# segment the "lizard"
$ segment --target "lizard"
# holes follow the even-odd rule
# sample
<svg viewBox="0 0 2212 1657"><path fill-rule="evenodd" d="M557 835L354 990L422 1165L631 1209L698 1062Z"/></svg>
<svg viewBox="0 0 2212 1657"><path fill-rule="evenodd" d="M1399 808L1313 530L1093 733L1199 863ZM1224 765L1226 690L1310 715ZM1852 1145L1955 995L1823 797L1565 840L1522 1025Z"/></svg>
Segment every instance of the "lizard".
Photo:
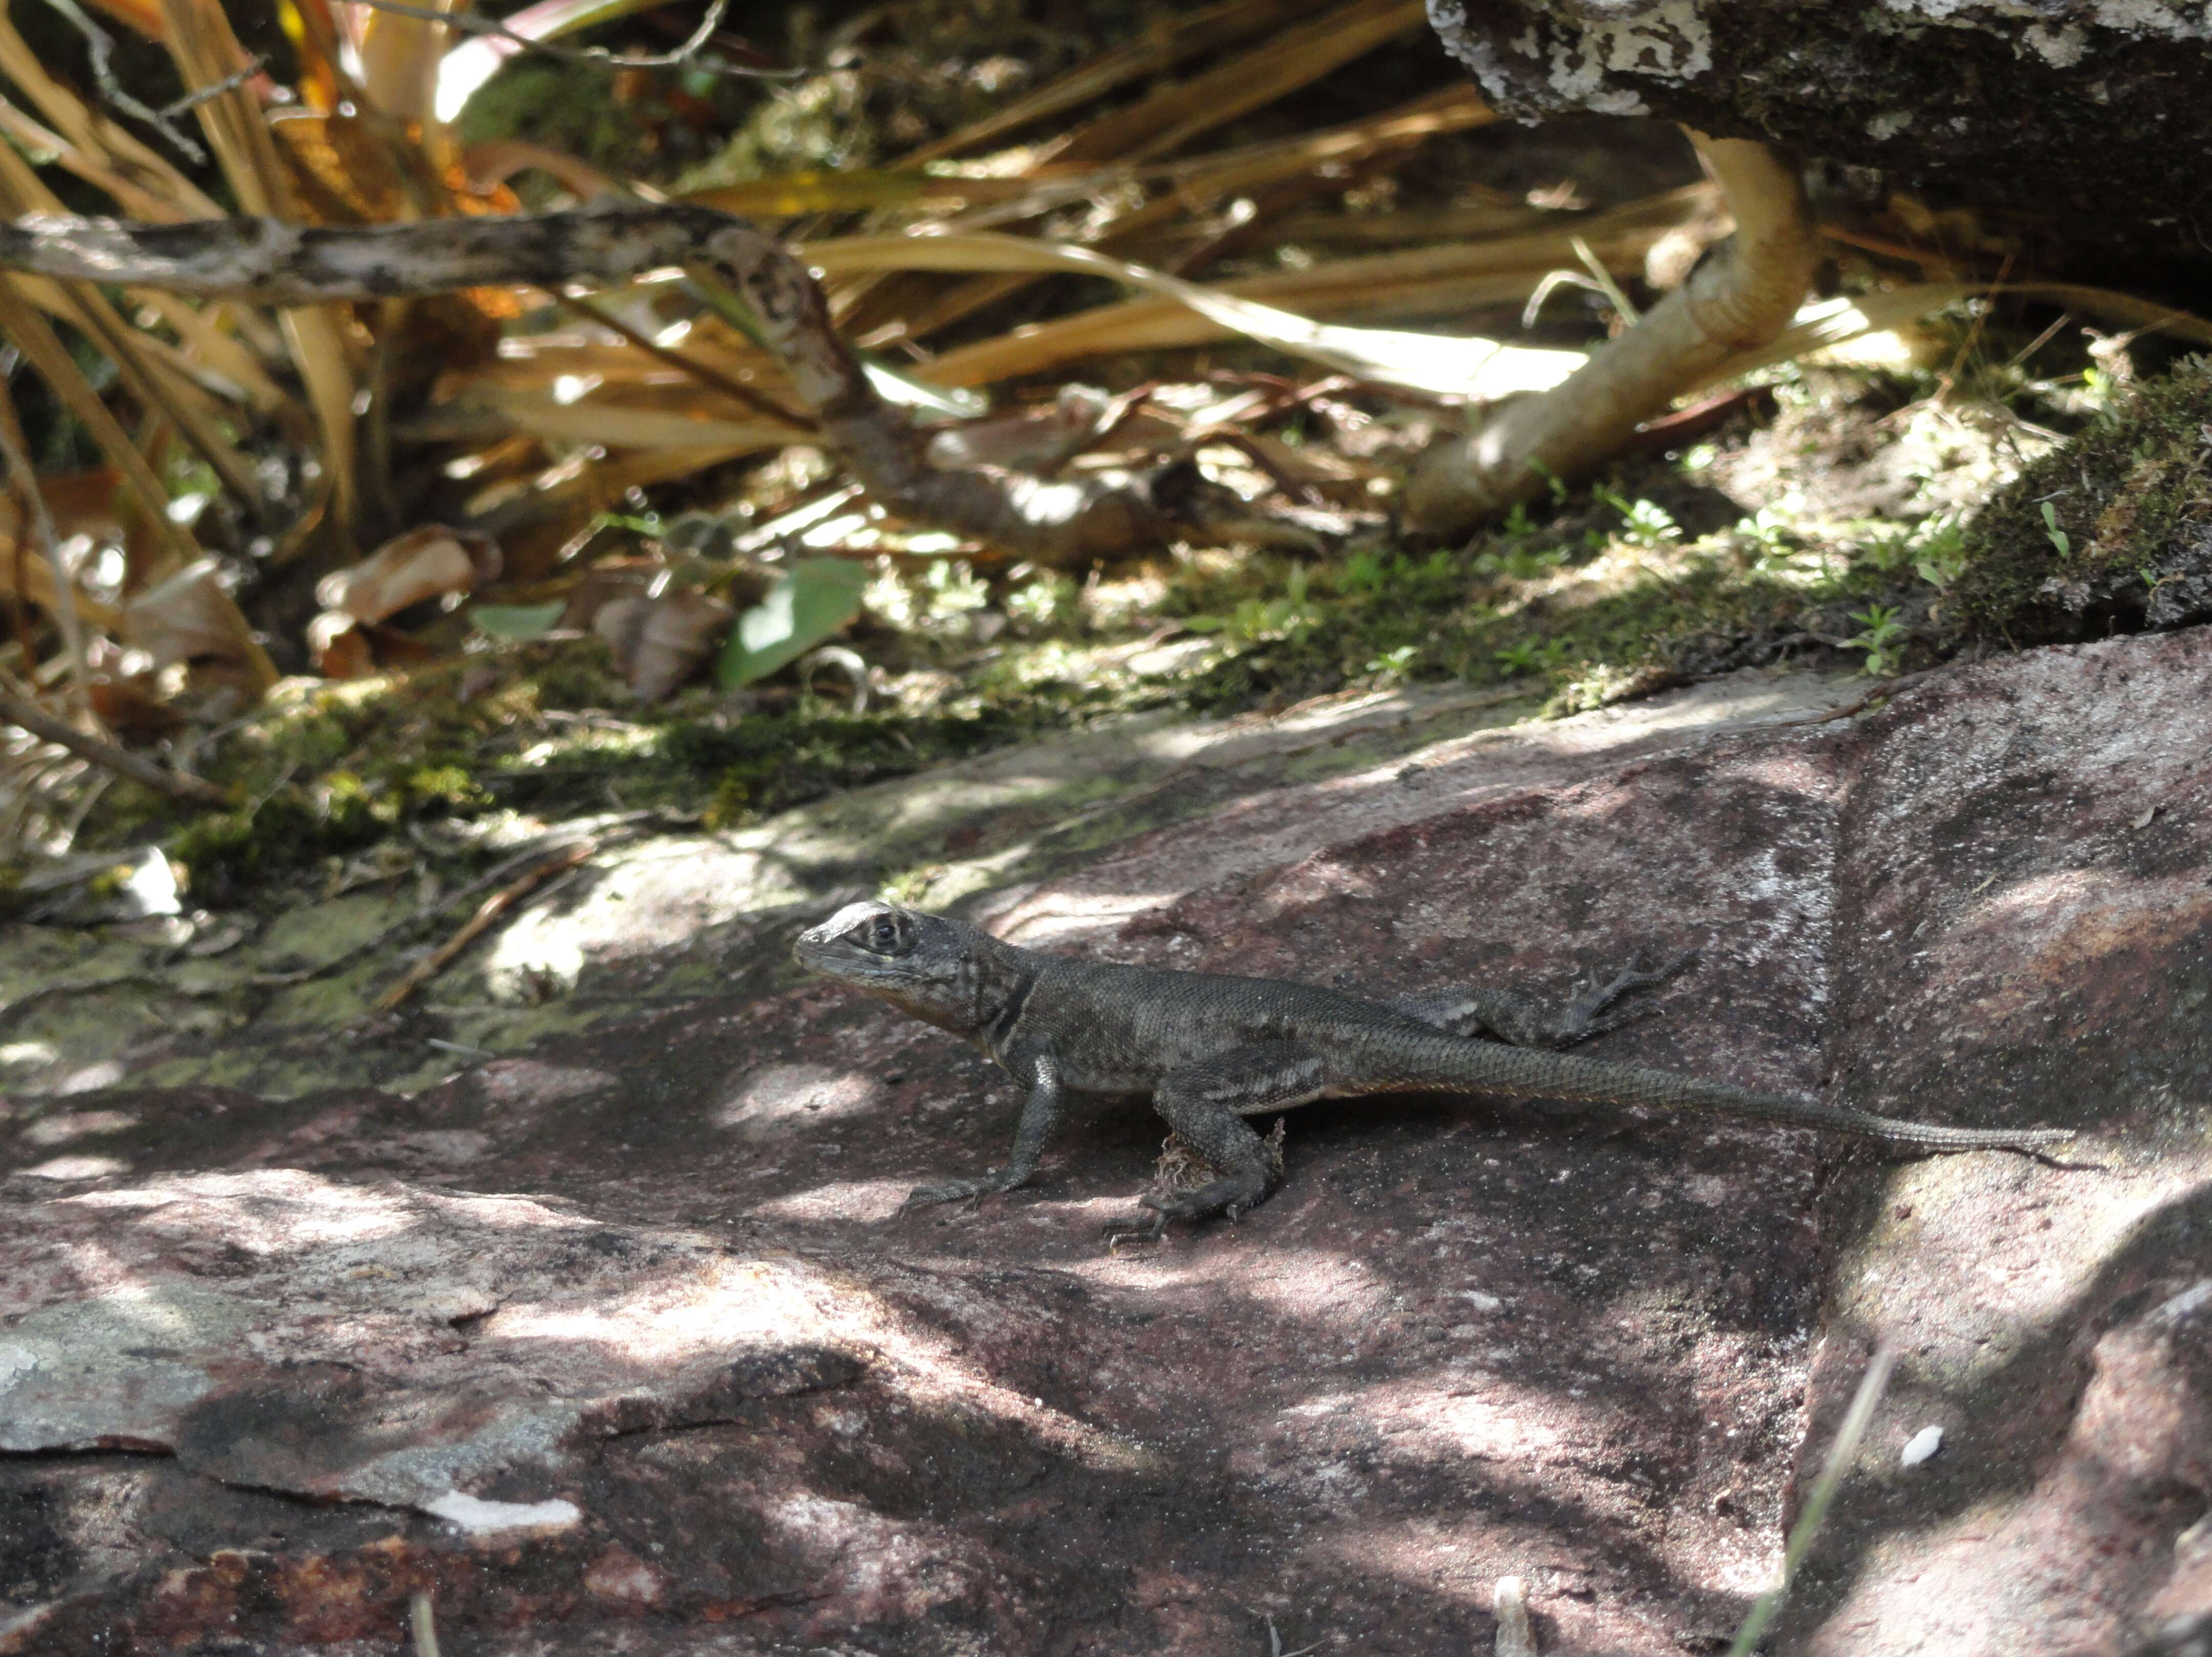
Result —
<svg viewBox="0 0 2212 1657"><path fill-rule="evenodd" d="M878 997L908 1014L974 1043L1025 1093L1010 1157L983 1174L915 1188L905 1207L946 1203L1012 1190L1030 1181L1073 1094L1148 1096L1156 1112L1217 1175L1194 1191L1144 1195L1148 1217L1108 1225L1109 1240L1161 1240L1170 1219L1237 1218L1265 1198L1280 1173L1280 1158L1244 1120L1325 1098L1415 1092L1502 1096L1681 1110L1833 1132L1936 1153L2002 1148L2030 1155L2073 1137L2070 1129L1973 1129L1903 1120L1562 1051L1621 1022L1599 1017L1622 996L1667 979L1691 957L1651 971L1634 965L1554 1010L1517 991L1456 986L1380 1000L1304 982L1158 969L1051 954L1009 944L963 921L878 901L854 902L797 938L793 955L804 968Z"/></svg>

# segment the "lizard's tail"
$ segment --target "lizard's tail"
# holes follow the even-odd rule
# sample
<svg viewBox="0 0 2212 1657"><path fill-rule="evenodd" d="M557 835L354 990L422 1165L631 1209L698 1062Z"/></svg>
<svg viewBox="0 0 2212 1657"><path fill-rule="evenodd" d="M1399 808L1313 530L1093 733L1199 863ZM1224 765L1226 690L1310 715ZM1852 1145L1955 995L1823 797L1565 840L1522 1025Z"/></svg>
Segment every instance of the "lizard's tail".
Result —
<svg viewBox="0 0 2212 1657"><path fill-rule="evenodd" d="M1820 1104L1790 1096L1759 1093L1652 1069L1467 1038L1439 1037L1404 1065L1407 1073L1383 1084L1391 1088L1486 1093L1561 1101L1615 1103L1803 1126L1936 1150L2008 1149L2025 1151L2070 1140L2072 1130L2050 1128L1974 1129L1902 1120Z"/></svg>

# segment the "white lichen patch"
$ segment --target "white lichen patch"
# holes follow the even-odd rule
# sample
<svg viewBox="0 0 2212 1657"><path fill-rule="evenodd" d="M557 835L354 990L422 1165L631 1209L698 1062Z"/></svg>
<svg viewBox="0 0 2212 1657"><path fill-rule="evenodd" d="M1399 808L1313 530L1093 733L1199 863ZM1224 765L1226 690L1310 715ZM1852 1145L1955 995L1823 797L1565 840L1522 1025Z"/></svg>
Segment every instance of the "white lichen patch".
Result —
<svg viewBox="0 0 2212 1657"><path fill-rule="evenodd" d="M568 1528L581 1521L581 1511L574 1502L557 1499L530 1503L488 1501L454 1490L420 1504L421 1510L474 1536L491 1535L523 1530L557 1530Z"/></svg>
<svg viewBox="0 0 2212 1657"><path fill-rule="evenodd" d="M2087 52L2087 33L2078 23L2056 27L2033 23L2023 32L2022 44L2040 54L2045 61L2056 68L2071 68L2081 61Z"/></svg>
<svg viewBox="0 0 2212 1657"><path fill-rule="evenodd" d="M1711 27L1692 0L1662 0L1659 5L1618 21L1593 22L1588 31L1595 41L1602 41L1606 68L1613 72L1644 74L1676 81L1692 80L1712 68Z"/></svg>
<svg viewBox="0 0 2212 1657"><path fill-rule="evenodd" d="M2099 0L2094 11L2096 21L2104 27L2130 34L2155 35L2172 39L2200 39L2212 37L2212 10L2202 3L2179 7L2160 3L2158 0Z"/></svg>

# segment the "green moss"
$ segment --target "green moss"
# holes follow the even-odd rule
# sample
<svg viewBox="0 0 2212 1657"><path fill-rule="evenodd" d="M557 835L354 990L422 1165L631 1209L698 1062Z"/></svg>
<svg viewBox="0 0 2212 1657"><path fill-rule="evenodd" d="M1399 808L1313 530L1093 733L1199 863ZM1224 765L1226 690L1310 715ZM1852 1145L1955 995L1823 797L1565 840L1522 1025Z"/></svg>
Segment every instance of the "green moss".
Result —
<svg viewBox="0 0 2212 1657"><path fill-rule="evenodd" d="M1966 537L1963 574L1954 590L1958 625L1970 634L2016 645L2100 636L2116 629L2179 625L2212 614L2212 458L2205 434L2212 416L2212 361L2199 356L2138 387L2055 452L2028 465L1973 519Z"/></svg>
<svg viewBox="0 0 2212 1657"><path fill-rule="evenodd" d="M801 711L777 715L752 715L724 724L703 721L671 725L659 738L659 756L691 777L708 780L713 793L705 811L708 827L725 827L852 786L915 772L933 763L963 758L1060 722L1045 706L1023 713L988 707L967 715L852 717Z"/></svg>

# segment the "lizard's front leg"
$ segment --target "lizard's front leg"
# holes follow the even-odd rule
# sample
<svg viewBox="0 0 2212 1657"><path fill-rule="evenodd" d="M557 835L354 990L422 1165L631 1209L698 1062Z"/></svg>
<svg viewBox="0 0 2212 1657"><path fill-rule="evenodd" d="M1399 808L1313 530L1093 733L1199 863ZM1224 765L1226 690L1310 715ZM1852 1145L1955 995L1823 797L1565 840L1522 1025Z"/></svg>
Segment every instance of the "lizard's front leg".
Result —
<svg viewBox="0 0 2212 1657"><path fill-rule="evenodd" d="M1131 1237L1157 1241L1171 1218L1200 1219L1221 1212L1235 1219L1264 1197L1279 1165L1269 1156L1266 1143L1244 1120L1247 1115L1306 1103L1326 1090L1324 1059L1311 1047L1291 1041L1248 1044L1167 1075L1155 1088L1153 1106L1183 1140L1218 1172L1218 1177L1194 1191L1175 1195L1147 1194L1139 1200L1152 1216L1109 1224L1104 1229L1109 1246Z"/></svg>
<svg viewBox="0 0 2212 1657"><path fill-rule="evenodd" d="M1562 1006L1550 1005L1523 992L1468 986L1419 992L1393 998L1391 1005L1420 1021L1454 1035L1489 1037L1520 1047L1563 1049L1605 1032L1636 1016L1632 1013L1601 1019L1596 1017L1628 992L1666 981L1696 961L1693 950L1650 971L1634 962L1605 984L1589 989Z"/></svg>
<svg viewBox="0 0 2212 1657"><path fill-rule="evenodd" d="M1066 1096L1056 1059L1048 1050L1022 1054L1015 1073L1028 1071L1029 1087L1010 1159L1005 1166L989 1170L981 1177L917 1187L908 1196L902 1210L950 1202L1012 1189L1026 1182L1034 1174L1042 1151L1063 1117Z"/></svg>

